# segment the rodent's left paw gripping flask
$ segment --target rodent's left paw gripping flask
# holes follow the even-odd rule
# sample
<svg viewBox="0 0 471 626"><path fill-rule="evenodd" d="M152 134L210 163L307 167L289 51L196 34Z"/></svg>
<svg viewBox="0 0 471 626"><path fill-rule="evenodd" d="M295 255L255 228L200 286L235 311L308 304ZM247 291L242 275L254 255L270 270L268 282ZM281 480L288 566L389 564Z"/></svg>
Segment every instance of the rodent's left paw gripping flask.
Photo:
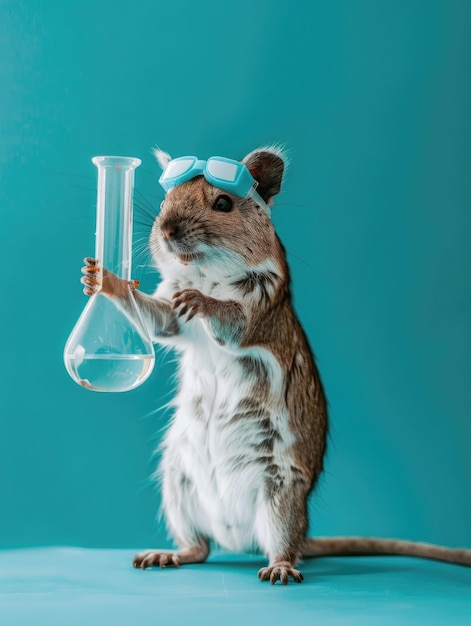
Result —
<svg viewBox="0 0 471 626"><path fill-rule="evenodd" d="M124 298L107 297L101 290L103 271L98 274L99 284L96 293L90 297L65 346L64 359L68 373L81 386L94 391L119 392L134 389L146 380L154 368L155 354L149 333L144 324L131 287ZM141 163L140 159L128 157L106 156L96 156L92 160L98 170L98 181L96 223L96 250L95 257L101 270L105 268L125 281L131 281L132 237L132 220L134 171Z"/></svg>

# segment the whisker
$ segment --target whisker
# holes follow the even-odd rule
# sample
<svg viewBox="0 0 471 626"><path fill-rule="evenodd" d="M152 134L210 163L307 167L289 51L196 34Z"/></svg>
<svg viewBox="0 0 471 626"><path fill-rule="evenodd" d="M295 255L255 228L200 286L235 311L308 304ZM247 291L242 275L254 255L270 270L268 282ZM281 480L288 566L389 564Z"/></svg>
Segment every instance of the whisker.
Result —
<svg viewBox="0 0 471 626"><path fill-rule="evenodd" d="M280 229L287 230L297 233L301 235L305 235L305 231L295 228L291 226L287 226L282 224L278 224L277 222L276 226L276 230L282 230Z"/></svg>
<svg viewBox="0 0 471 626"><path fill-rule="evenodd" d="M146 230L150 233L151 230L154 222L150 217L146 216L140 216L138 213L137 217L135 214L133 221L134 225L138 225L141 226L146 227Z"/></svg>
<svg viewBox="0 0 471 626"><path fill-rule="evenodd" d="M136 244L138 245L134 244L133 249L133 253L136 257L146 255L148 254L148 248L147 244L140 243Z"/></svg>
<svg viewBox="0 0 471 626"><path fill-rule="evenodd" d="M50 170L48 170L49 173L54 175L55 176L59 176L66 177L68 176L78 178L84 178L84 179L96 181L96 176L81 174L74 172L61 172Z"/></svg>
<svg viewBox="0 0 471 626"><path fill-rule="evenodd" d="M154 217L157 213L156 209L148 199L140 190L135 188L134 193L139 196L139 198L141 202L141 206L146 207L150 215L151 213ZM136 199L134 199L135 204L136 203Z"/></svg>
<svg viewBox="0 0 471 626"><path fill-rule="evenodd" d="M293 207L299 209L309 210L310 211L315 210L319 210L319 207L314 205L307 205L299 203L295 203L291 202L283 203L276 202L271 208L276 214L276 209L279 208L288 208Z"/></svg>
<svg viewBox="0 0 471 626"><path fill-rule="evenodd" d="M57 203L51 204L51 208L57 209L74 207L78 205L83 207L83 211L79 214L83 217L85 212L93 213L90 210L90 204L83 198L75 198L71 200L69 199L65 199ZM67 218L74 216L69 211L67 215Z"/></svg>
<svg viewBox="0 0 471 626"><path fill-rule="evenodd" d="M80 185L76 183L69 183L67 186L68 189L73 189L82 191L86 191L92 193L96 193L96 185L95 187L91 186Z"/></svg>
<svg viewBox="0 0 471 626"><path fill-rule="evenodd" d="M136 242L133 247L133 261L134 265L142 269L147 267L153 271L157 271L153 260L153 256L147 238L142 238Z"/></svg>
<svg viewBox="0 0 471 626"><path fill-rule="evenodd" d="M141 245L141 247L134 250L133 254L134 258L133 262L135 266L144 267L148 267L152 266L151 259L152 261L152 256L147 246Z"/></svg>
<svg viewBox="0 0 471 626"><path fill-rule="evenodd" d="M145 237L141 236L142 237L136 237L133 242L133 249L139 251L143 249L148 249L149 241L148 243L148 238L146 235Z"/></svg>
<svg viewBox="0 0 471 626"><path fill-rule="evenodd" d="M316 268L301 257L291 252L287 251L286 252L287 256L291 258L293 258L299 261L304 265L310 269L315 272Z"/></svg>
<svg viewBox="0 0 471 626"><path fill-rule="evenodd" d="M145 235L149 236L152 229L152 225L153 225L149 220L145 218L140 218L138 217L133 219L134 230L140 234L144 233Z"/></svg>
<svg viewBox="0 0 471 626"><path fill-rule="evenodd" d="M135 211L135 215L137 218L137 220L135 216L135 221L147 226L152 226L157 216L157 212L153 209L153 207L151 211L151 205L144 204L139 200L134 199L134 203Z"/></svg>

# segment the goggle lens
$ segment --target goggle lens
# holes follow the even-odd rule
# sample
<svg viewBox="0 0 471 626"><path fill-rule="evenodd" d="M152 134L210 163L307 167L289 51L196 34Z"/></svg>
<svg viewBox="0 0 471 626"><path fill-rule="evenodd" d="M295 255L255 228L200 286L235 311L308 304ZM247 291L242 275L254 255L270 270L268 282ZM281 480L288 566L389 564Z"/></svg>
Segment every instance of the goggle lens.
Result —
<svg viewBox="0 0 471 626"><path fill-rule="evenodd" d="M196 159L192 158L183 158L179 159L175 159L169 162L162 176L162 180L167 180L172 179L178 177L187 172L191 169Z"/></svg>
<svg viewBox="0 0 471 626"><path fill-rule="evenodd" d="M242 164L231 163L226 161L222 161L218 159L208 159L207 166L207 172L214 178L223 181L229 182L233 182L236 180L238 172Z"/></svg>

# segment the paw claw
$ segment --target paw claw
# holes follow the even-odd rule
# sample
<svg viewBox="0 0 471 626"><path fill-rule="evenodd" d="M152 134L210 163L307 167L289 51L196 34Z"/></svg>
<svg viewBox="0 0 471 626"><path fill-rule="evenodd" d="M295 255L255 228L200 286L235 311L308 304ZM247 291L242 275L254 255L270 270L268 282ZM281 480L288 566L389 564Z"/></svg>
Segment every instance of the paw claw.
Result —
<svg viewBox="0 0 471 626"><path fill-rule="evenodd" d="M172 308L176 313L178 317L182 317L189 313L184 322L189 321L198 314L205 314L206 310L205 308L208 302L208 297L203 295L200 291L193 289L186 289L175 293L172 297L173 301Z"/></svg>
<svg viewBox="0 0 471 626"><path fill-rule="evenodd" d="M175 567L179 568L180 566L180 560L177 554L173 554L171 558L172 561Z"/></svg>
<svg viewBox="0 0 471 626"><path fill-rule="evenodd" d="M191 310L187 317L186 321L188 322L189 321L192 319L193 319L197 312L197 308L195 305Z"/></svg>
<svg viewBox="0 0 471 626"><path fill-rule="evenodd" d="M167 551L158 551L148 550L150 551L143 552L136 555L133 560L133 566L138 569L147 569L153 566L157 566L163 569L170 565L177 567L180 567L180 559L177 552Z"/></svg>
<svg viewBox="0 0 471 626"><path fill-rule="evenodd" d="M142 569L146 569L150 567L154 564L154 556L152 553L144 558L141 565Z"/></svg>
<svg viewBox="0 0 471 626"><path fill-rule="evenodd" d="M269 579L270 575L269 568L261 568L258 573L258 576L261 581L265 581Z"/></svg>
<svg viewBox="0 0 471 626"><path fill-rule="evenodd" d="M99 276L101 269L98 264L97 260L91 257L87 257L82 261L86 264L81 269L82 274L84 274L80 281L84 286L83 291L87 296L91 296L96 293L100 284Z"/></svg>
<svg viewBox="0 0 471 626"><path fill-rule="evenodd" d="M261 581L265 581L269 580L271 584L275 584L278 580L283 585L289 584L288 583L290 575L295 582L301 583L303 580L303 575L299 571L295 569L287 562L281 562L283 563L274 564L264 568L261 568L258 573L258 577Z"/></svg>
<svg viewBox="0 0 471 626"><path fill-rule="evenodd" d="M302 583L304 579L304 578L303 574L299 571L297 570L293 570L292 572L292 576L295 582L300 583Z"/></svg>
<svg viewBox="0 0 471 626"><path fill-rule="evenodd" d="M161 569L165 568L168 563L168 555L166 554L161 554L159 560L159 565Z"/></svg>

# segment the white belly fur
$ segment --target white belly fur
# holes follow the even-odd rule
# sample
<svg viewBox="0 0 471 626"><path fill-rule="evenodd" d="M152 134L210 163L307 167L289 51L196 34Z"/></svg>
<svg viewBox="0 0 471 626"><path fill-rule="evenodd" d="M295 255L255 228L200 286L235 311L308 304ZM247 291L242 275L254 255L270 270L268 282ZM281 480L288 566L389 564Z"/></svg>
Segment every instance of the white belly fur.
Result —
<svg viewBox="0 0 471 626"><path fill-rule="evenodd" d="M270 539L267 532L267 504L265 496L266 466L260 453L251 452L261 436L250 420L238 419L227 425L242 400L251 397L256 400L253 390L254 380L249 380L238 358L246 355L260 359L268 370L271 390L266 409L270 412L271 420L279 435L273 447L273 461L278 467L283 480L289 481L291 476L291 461L289 451L294 439L288 427L288 417L284 399L284 377L278 362L271 353L261 348L231 349L218 345L208 333L203 319L196 317L188 323L182 323L180 334L163 342L174 346L180 354L180 385L178 394L173 403L175 408L174 417L163 443L163 455L160 471L162 482L164 512L170 531L179 544L190 544L199 536L205 536L231 551L247 551L260 548L265 554L270 548ZM222 266L220 277L206 276L204 269L190 267L183 269L180 265L169 268L166 279L159 286L155 295L170 301L178 282L178 289L195 288L210 296L224 300L235 299L240 295L230 288Z"/></svg>
<svg viewBox="0 0 471 626"><path fill-rule="evenodd" d="M235 354L227 352L208 337L201 320L195 318L191 323L191 341L181 339L180 390L174 401L175 414L164 441L164 451L161 468L164 512L173 535L181 542L189 542L199 535L210 538L220 545L232 551L270 550L270 541L266 531L266 508L265 493L266 467L259 459L260 453L250 453L251 445L259 443L260 433L253 430L251 422L242 418L227 425L242 399L253 396L253 382L249 380ZM258 356L268 367L272 381L269 407L273 422L281 436L273 448L273 461L287 478L291 471L288 450L294 439L287 427L288 420L284 403L281 369L271 354L261 349L240 350L240 356L246 353L253 357ZM175 478L180 473L191 481L192 489L180 497L176 492L180 487Z"/></svg>

